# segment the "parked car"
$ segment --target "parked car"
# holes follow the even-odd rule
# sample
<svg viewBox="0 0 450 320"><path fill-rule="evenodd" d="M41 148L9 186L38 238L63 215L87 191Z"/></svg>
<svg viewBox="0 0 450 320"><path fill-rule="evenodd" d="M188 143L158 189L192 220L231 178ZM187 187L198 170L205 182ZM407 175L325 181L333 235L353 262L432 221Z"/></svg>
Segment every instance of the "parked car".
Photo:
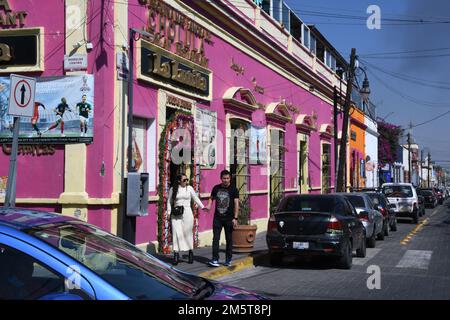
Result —
<svg viewBox="0 0 450 320"><path fill-rule="evenodd" d="M367 192L367 194L371 199L375 207L375 209L379 211L383 216L383 228L385 233L385 237L389 235L389 229L393 231L397 231L397 222L395 212L392 208L389 207L389 203L385 195L381 193Z"/></svg>
<svg viewBox="0 0 450 320"><path fill-rule="evenodd" d="M443 190L442 192L442 190L438 188L434 188L434 190L437 195L438 204L443 204L444 200Z"/></svg>
<svg viewBox="0 0 450 320"><path fill-rule="evenodd" d="M436 195L433 190L434 189L418 189L418 194L422 195L424 199L424 203L425 207L429 207L434 208L436 207L438 203Z"/></svg>
<svg viewBox="0 0 450 320"><path fill-rule="evenodd" d="M368 248L374 248L376 245L376 239L384 240L383 215L379 211L375 209L372 201L368 195L364 193L342 193L350 202L355 208L358 214L359 218L363 224L366 232L367 244Z"/></svg>
<svg viewBox="0 0 450 320"><path fill-rule="evenodd" d="M385 195L390 203L396 206L395 210L397 218L400 217L404 217L411 218L413 223L417 224L419 221L419 212L418 197L415 189L411 183L386 183L382 185L382 191Z"/></svg>
<svg viewBox="0 0 450 320"><path fill-rule="evenodd" d="M352 265L352 254L355 249L357 257L365 257L366 253L365 231L363 225L359 220L356 210L342 195L330 194L326 195L293 195L284 197L269 219L266 238L270 256L270 260L273 265L279 265L282 261L284 255L290 254L308 256L315 255L337 257L339 268L350 269Z"/></svg>
<svg viewBox="0 0 450 320"><path fill-rule="evenodd" d="M135 299L139 300L200 299L266 299L255 293L226 285L177 270L124 240L87 223L57 214L19 209L8 209L0 208L0 299L80 300L110 300Z"/></svg>

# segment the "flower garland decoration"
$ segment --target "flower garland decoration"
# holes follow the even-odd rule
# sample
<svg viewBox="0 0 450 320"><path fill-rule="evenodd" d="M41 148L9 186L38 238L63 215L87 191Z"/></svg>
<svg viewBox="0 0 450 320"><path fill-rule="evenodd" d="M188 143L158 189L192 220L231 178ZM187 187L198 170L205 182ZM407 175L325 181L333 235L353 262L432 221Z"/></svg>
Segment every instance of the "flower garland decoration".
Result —
<svg viewBox="0 0 450 320"><path fill-rule="evenodd" d="M172 146L170 139L175 129L177 129L180 120L188 124L190 132L193 132L193 116L186 112L178 111L171 116L163 130L159 144L159 161L158 165L159 173L159 179L158 192L159 196L158 205L158 236L159 252L165 254L169 254L171 251L170 245L172 241L170 231L171 227L170 220L167 214L167 201L171 201L168 198L170 179L169 174ZM199 228L198 215L198 208L194 206L193 215L194 213L194 225L193 229L194 239L194 247L198 246L198 232ZM193 182L193 187L197 192L199 189L199 168L197 164L193 162L193 170L191 170L191 178ZM191 133L191 146L194 146L194 135ZM195 157L191 160L195 161Z"/></svg>

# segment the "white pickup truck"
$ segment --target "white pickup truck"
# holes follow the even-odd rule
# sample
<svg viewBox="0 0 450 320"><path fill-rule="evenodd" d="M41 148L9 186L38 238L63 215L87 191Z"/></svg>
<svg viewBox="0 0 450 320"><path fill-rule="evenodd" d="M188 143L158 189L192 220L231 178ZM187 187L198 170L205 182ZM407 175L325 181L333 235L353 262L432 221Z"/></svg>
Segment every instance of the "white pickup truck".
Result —
<svg viewBox="0 0 450 320"><path fill-rule="evenodd" d="M412 219L413 223L417 224L419 221L418 198L417 193L414 187L411 183L384 183L381 188L382 192L387 198L390 204L395 205L395 208L393 207L397 217L407 217Z"/></svg>

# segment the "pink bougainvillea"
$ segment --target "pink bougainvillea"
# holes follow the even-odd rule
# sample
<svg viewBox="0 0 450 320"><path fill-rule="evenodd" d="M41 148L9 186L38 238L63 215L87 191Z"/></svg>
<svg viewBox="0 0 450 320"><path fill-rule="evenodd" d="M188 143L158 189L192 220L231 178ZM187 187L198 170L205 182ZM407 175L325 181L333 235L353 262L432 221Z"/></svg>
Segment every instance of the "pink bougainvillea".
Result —
<svg viewBox="0 0 450 320"><path fill-rule="evenodd" d="M399 126L394 125L383 121L377 121L378 127L378 132L380 135L378 139L378 153L379 163L383 165L386 164L390 164L394 163L397 159L397 149L399 145L400 136L402 135L403 129Z"/></svg>

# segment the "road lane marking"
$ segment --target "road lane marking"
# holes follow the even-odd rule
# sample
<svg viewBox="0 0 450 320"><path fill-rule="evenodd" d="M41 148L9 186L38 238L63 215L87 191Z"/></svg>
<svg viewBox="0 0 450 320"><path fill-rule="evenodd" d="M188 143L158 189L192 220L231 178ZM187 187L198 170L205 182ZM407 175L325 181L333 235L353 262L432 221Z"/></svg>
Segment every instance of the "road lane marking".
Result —
<svg viewBox="0 0 450 320"><path fill-rule="evenodd" d="M405 245L410 241L411 241L414 236L420 231L421 231L424 225L428 223L429 219L430 218L427 218L424 220L413 229L405 238L400 241L400 244Z"/></svg>
<svg viewBox="0 0 450 320"><path fill-rule="evenodd" d="M399 268L413 268L427 270L431 259L432 253L432 251L420 250L407 250L400 261L397 265L396 267Z"/></svg>
<svg viewBox="0 0 450 320"><path fill-rule="evenodd" d="M353 259L353 264L356 265L364 265L382 250L378 248L369 249L369 247L366 252L366 257L364 258L359 258Z"/></svg>

